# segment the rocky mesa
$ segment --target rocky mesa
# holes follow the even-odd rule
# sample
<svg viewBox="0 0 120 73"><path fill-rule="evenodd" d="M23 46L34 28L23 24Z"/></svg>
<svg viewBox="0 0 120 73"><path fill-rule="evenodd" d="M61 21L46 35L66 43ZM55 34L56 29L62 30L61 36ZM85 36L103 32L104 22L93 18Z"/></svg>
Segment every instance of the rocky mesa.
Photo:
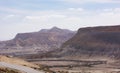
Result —
<svg viewBox="0 0 120 73"><path fill-rule="evenodd" d="M75 57L76 56L83 57L83 56L88 58L95 57L99 57L97 58L102 57L102 58L105 57L117 59L120 59L120 26L103 26L101 27L94 27L80 28L75 36L70 39L63 44L61 48L62 48L62 50L60 54L60 55L65 56L71 56Z"/></svg>

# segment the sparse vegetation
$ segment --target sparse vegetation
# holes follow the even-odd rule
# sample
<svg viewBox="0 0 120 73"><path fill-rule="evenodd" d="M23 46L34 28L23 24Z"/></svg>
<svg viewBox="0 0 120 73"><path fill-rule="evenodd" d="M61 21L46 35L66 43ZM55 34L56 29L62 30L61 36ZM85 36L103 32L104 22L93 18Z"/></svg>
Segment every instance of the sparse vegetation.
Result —
<svg viewBox="0 0 120 73"><path fill-rule="evenodd" d="M0 68L0 73L23 73L21 72L16 70L5 68Z"/></svg>
<svg viewBox="0 0 120 73"><path fill-rule="evenodd" d="M44 65L40 65L40 69L39 67L38 70L42 70L46 72L47 73L56 73L54 71L50 70L50 68L49 67Z"/></svg>

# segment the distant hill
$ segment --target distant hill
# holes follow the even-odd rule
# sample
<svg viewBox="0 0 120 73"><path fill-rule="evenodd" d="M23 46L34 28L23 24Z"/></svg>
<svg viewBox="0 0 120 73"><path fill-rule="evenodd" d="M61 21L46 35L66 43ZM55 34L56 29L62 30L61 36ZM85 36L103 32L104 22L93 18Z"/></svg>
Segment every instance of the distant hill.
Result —
<svg viewBox="0 0 120 73"><path fill-rule="evenodd" d="M56 27L54 27L50 29L42 29L42 30L38 32L26 33L18 33L14 39L9 41L8 41L6 45L9 46L17 46L17 45L22 47L29 46L35 46L39 45L39 46L43 45L50 46L58 46L62 44L64 42L71 38L75 33L75 32L65 29L61 29Z"/></svg>
<svg viewBox="0 0 120 73"><path fill-rule="evenodd" d="M43 29L37 32L25 33L19 33L16 35L14 39L6 41L0 42L0 49L6 50L3 52L5 53L7 52L7 53L12 52L12 49L15 53L16 51L16 54L21 54L25 53L26 54L31 52L32 53L36 53L40 51L44 52L47 51L52 50L52 49L60 47L62 43L63 43L74 36L76 32L75 31L71 31L66 29L62 29L55 27L54 27L50 29ZM10 48L10 52L9 50ZM21 51L18 51L19 50ZM8 52L7 51L8 50Z"/></svg>
<svg viewBox="0 0 120 73"><path fill-rule="evenodd" d="M80 56L93 57L106 57L113 58L117 59L120 58L120 26L104 26L100 27L92 27L84 28L80 28L75 36L64 43L61 48L62 48L62 50L59 54L63 56L63 57L66 56L73 56L73 57L77 56L82 57Z"/></svg>

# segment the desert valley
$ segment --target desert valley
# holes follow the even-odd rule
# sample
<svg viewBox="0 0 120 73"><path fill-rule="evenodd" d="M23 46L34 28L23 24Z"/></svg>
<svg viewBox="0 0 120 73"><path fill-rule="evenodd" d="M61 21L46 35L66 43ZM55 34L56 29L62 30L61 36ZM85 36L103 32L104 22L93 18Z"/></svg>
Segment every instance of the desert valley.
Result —
<svg viewBox="0 0 120 73"><path fill-rule="evenodd" d="M120 0L0 0L0 73L120 73L120 17Z"/></svg>
<svg viewBox="0 0 120 73"><path fill-rule="evenodd" d="M89 27L81 28L77 31L73 31L66 29L61 29L57 27L54 27L50 29L43 29L37 32L23 33L18 33L13 39L5 41L0 41L0 55L1 53L0 60L0 73L120 73L120 27L119 25L117 26L109 26Z"/></svg>

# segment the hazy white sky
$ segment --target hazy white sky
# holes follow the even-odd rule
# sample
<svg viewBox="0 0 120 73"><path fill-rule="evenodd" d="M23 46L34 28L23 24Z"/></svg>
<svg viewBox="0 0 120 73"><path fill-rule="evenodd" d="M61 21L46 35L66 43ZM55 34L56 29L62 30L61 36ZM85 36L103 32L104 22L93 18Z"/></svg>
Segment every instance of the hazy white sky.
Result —
<svg viewBox="0 0 120 73"><path fill-rule="evenodd" d="M120 23L120 0L0 0L0 31L1 37L0 35L0 40L6 40L14 38L17 33L30 32L38 31L41 29L48 28L52 28L53 26L57 26L57 27L69 29L73 30L77 30L78 28L92 26L98 26L119 25Z"/></svg>

